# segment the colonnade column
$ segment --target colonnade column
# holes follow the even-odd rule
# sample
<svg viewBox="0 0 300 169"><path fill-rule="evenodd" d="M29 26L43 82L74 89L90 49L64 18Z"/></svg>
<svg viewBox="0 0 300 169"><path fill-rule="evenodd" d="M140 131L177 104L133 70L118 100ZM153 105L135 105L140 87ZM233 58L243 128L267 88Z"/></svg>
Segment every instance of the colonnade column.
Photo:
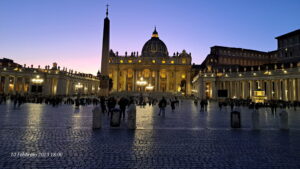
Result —
<svg viewBox="0 0 300 169"><path fill-rule="evenodd" d="M128 91L127 82L127 75L128 71L124 70L126 71L123 71L123 78L124 76L123 84L124 88L123 86L124 90L124 91Z"/></svg>
<svg viewBox="0 0 300 169"><path fill-rule="evenodd" d="M274 90L275 94L275 99L278 100L280 99L280 83L279 85L280 81L279 80L275 80L275 92Z"/></svg>
<svg viewBox="0 0 300 169"><path fill-rule="evenodd" d="M4 93L7 94L8 94L9 90L9 76L5 76L4 90Z"/></svg>
<svg viewBox="0 0 300 169"><path fill-rule="evenodd" d="M290 90L291 96L291 101L296 101L296 89L297 91L296 84L296 80L295 79L291 79L291 82L292 88L289 88L293 90Z"/></svg>
<svg viewBox="0 0 300 169"><path fill-rule="evenodd" d="M283 96L282 100L287 101L288 101L287 96L287 92L286 85L287 81L285 78L283 81L282 91L280 91L284 93L282 93L283 95Z"/></svg>
<svg viewBox="0 0 300 169"><path fill-rule="evenodd" d="M244 90L243 88L244 92L244 99L248 98L249 88L248 89L248 84L249 82L248 81L244 81Z"/></svg>
<svg viewBox="0 0 300 169"><path fill-rule="evenodd" d="M25 77L20 78L22 79L22 80L21 84L22 82L21 87L20 91L22 95L26 92L24 92L25 88Z"/></svg>
<svg viewBox="0 0 300 169"><path fill-rule="evenodd" d="M293 88L291 81L291 79L287 79L286 86L287 96L287 100L290 101L291 101L292 97L291 96L292 91L291 93L292 90L289 89Z"/></svg>
<svg viewBox="0 0 300 169"><path fill-rule="evenodd" d="M212 89L212 99L217 99L217 94L216 81L212 80L214 81L211 81Z"/></svg>
<svg viewBox="0 0 300 169"><path fill-rule="evenodd" d="M284 100L283 93L283 85L284 81L282 80L278 80L278 87L279 91L278 89L279 98L280 100Z"/></svg>
<svg viewBox="0 0 300 169"><path fill-rule="evenodd" d="M272 81L268 80L266 82L267 86L266 84L266 95L268 100L272 99L272 95L271 91L272 93L271 86L271 82Z"/></svg>
<svg viewBox="0 0 300 169"><path fill-rule="evenodd" d="M16 94L17 84L17 79L18 79L15 75L13 83L14 86L13 87L13 94Z"/></svg>
<svg viewBox="0 0 300 169"><path fill-rule="evenodd" d="M229 87L228 94L229 98L232 98L233 97L232 88L232 81L229 81Z"/></svg>
<svg viewBox="0 0 300 169"><path fill-rule="evenodd" d="M191 77L190 72L187 72L186 75L186 79L189 79L187 80L186 81L186 92L187 94L191 94L191 88L190 81Z"/></svg>
<svg viewBox="0 0 300 169"><path fill-rule="evenodd" d="M300 79L296 79L297 89L296 88L297 92L296 90L297 96L297 101L300 101Z"/></svg>

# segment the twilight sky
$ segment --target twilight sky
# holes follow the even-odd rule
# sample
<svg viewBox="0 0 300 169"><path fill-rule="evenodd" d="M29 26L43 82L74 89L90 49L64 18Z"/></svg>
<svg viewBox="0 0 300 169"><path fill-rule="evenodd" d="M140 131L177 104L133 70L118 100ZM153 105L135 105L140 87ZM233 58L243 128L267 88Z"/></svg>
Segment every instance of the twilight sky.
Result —
<svg viewBox="0 0 300 169"><path fill-rule="evenodd" d="M101 59L103 20L105 16L105 5L109 2L109 16L111 23L111 49L118 51L120 55L124 55L125 51L131 52L137 50L140 54L144 43L151 37L155 24L160 37L166 44L170 55L174 52L185 50L192 53L193 63L200 64L210 51L210 47L216 45L245 48L266 51L275 50L277 46L274 37L281 35L300 28L300 0L150 0L146 1L136 0L11 0L0 0L0 58L4 57L12 59L17 63L38 66L52 65L53 61L62 67L67 67L82 72L96 74L101 64Z"/></svg>

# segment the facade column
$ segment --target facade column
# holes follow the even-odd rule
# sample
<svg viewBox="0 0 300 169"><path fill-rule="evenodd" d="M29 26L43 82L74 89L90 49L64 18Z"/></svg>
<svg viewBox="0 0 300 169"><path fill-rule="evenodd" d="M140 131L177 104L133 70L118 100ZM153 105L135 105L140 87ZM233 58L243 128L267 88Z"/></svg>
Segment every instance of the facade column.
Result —
<svg viewBox="0 0 300 169"><path fill-rule="evenodd" d="M116 90L120 87L119 86L117 78L119 74L119 70L118 69L116 70L112 70L112 74L113 86L113 90L116 91L118 91Z"/></svg>
<svg viewBox="0 0 300 169"><path fill-rule="evenodd" d="M123 71L119 69L119 65L117 69L116 78L115 77L116 81L117 84L115 89L117 92L121 90L123 89L120 89L119 83L120 79L120 71ZM124 76L123 73L124 72L121 72L123 76Z"/></svg>
<svg viewBox="0 0 300 169"><path fill-rule="evenodd" d="M156 84L153 84L152 73L152 72L154 72L150 69L149 83L150 84L153 86Z"/></svg>
<svg viewBox="0 0 300 169"><path fill-rule="evenodd" d="M124 91L128 91L127 82L127 75L128 71L126 70L124 70L123 73L124 79L123 83L124 89L123 87ZM118 90L117 89L117 91L118 91Z"/></svg>
<svg viewBox="0 0 300 169"><path fill-rule="evenodd" d="M174 74L174 90L176 93L178 89L177 88L177 76L176 69L175 67ZM200 74L199 77L200 79Z"/></svg>
<svg viewBox="0 0 300 169"><path fill-rule="evenodd" d="M136 71L134 68L133 73L133 75L132 82L133 80L132 85L132 91L135 91L136 89Z"/></svg>
<svg viewBox="0 0 300 169"><path fill-rule="evenodd" d="M160 71L156 70L156 77L155 75L156 81L156 91L160 91L159 85L160 87L159 82L159 72Z"/></svg>
<svg viewBox="0 0 300 169"><path fill-rule="evenodd" d="M167 70L166 75L166 92L169 92L169 70Z"/></svg>

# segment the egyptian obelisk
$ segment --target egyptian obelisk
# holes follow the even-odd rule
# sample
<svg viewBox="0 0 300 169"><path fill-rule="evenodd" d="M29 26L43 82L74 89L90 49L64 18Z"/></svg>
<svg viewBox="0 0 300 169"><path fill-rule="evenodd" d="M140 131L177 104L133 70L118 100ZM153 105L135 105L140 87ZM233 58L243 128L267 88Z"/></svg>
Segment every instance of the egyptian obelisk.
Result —
<svg viewBox="0 0 300 169"><path fill-rule="evenodd" d="M106 16L104 20L103 38L102 51L101 68L101 76L102 74L100 81L100 94L106 96L108 95L109 89L109 82L108 67L109 61L108 63L109 57L109 43L110 25L110 21L108 17L108 6L107 4L106 15Z"/></svg>

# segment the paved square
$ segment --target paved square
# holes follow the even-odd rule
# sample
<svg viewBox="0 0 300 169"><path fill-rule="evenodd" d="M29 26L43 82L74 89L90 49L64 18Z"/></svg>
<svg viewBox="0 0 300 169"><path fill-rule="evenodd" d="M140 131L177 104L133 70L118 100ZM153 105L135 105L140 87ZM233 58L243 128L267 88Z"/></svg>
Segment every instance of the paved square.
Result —
<svg viewBox="0 0 300 169"><path fill-rule="evenodd" d="M278 114L272 114L269 109L260 109L261 131L251 131L251 110L242 107L242 129L232 130L229 125L230 115L229 109L220 111L216 103L209 103L208 112L200 112L198 107L191 101L186 100L172 113L168 106L165 117L157 116L158 108L147 106L143 108L138 107L137 120L138 129L134 131L126 129L125 120L119 129L110 129L107 115L103 117L103 129L91 131L93 106L82 107L76 111L73 106L65 105L54 107L43 104L26 104L15 110L10 104L0 106L0 168L210 168L260 168L284 168L291 169L300 168L300 117L299 112L289 109L289 131L278 130Z"/></svg>

